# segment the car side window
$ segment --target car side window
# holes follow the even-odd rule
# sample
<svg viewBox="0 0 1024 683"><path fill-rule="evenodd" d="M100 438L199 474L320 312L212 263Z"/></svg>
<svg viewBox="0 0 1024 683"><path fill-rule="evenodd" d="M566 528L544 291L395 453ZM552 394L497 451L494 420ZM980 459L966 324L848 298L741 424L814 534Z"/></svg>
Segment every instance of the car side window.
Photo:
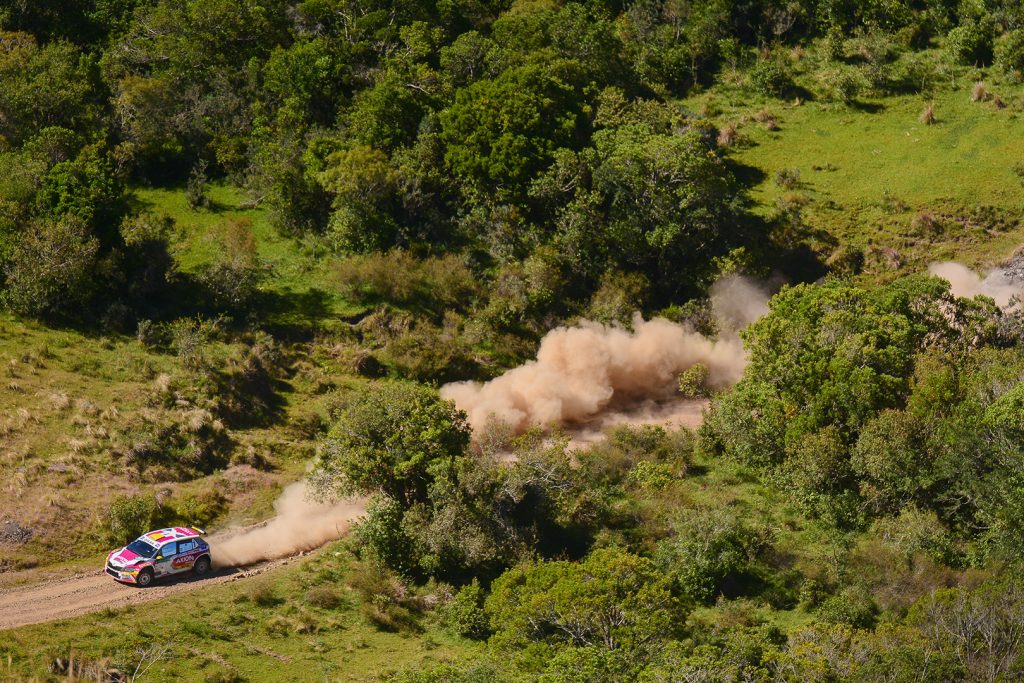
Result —
<svg viewBox="0 0 1024 683"><path fill-rule="evenodd" d="M197 544L195 540L184 540L178 542L178 553L181 554L189 552L195 549Z"/></svg>
<svg viewBox="0 0 1024 683"><path fill-rule="evenodd" d="M161 547L160 554L165 558L173 557L176 553L176 542L172 542L165 545Z"/></svg>

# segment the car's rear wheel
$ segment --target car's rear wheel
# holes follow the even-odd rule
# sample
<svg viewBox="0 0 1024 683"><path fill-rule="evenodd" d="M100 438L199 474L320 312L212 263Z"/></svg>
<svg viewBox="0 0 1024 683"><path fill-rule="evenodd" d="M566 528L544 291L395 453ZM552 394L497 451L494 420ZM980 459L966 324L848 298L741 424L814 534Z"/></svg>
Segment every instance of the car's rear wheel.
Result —
<svg viewBox="0 0 1024 683"><path fill-rule="evenodd" d="M136 579L136 584L141 587L147 587L151 585L154 577L152 569L147 568L140 571Z"/></svg>
<svg viewBox="0 0 1024 683"><path fill-rule="evenodd" d="M211 563L210 558L206 556L203 556L197 559L193 567L193 571L196 575L201 576L207 574L211 568Z"/></svg>

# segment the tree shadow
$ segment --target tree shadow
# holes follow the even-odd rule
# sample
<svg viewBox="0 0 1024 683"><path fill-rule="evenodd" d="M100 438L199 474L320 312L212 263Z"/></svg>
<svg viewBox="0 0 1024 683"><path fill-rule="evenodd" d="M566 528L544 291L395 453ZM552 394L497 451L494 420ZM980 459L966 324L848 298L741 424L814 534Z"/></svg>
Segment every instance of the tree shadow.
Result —
<svg viewBox="0 0 1024 683"><path fill-rule="evenodd" d="M860 112L874 114L884 111L885 107L882 103L874 102L866 102L858 100L853 100L848 103L849 108L853 109Z"/></svg>
<svg viewBox="0 0 1024 683"><path fill-rule="evenodd" d="M767 178L767 174L760 168L740 162L728 156L725 163L736 179L738 183L744 190L748 190L761 183Z"/></svg>
<svg viewBox="0 0 1024 683"><path fill-rule="evenodd" d="M253 320L259 322L261 328L278 338L293 341L309 340L322 323L331 317L330 304L330 295L324 290L315 287L301 292L285 290L261 291L247 311L247 315Z"/></svg>

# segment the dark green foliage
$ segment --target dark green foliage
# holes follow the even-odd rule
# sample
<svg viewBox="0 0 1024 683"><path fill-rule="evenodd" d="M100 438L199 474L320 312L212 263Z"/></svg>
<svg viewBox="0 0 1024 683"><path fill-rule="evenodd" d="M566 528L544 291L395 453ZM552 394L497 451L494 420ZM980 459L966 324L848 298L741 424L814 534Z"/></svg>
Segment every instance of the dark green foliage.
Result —
<svg viewBox="0 0 1024 683"><path fill-rule="evenodd" d="M68 43L60 42L38 45L36 39L29 34L0 32L0 81L5 85L0 91L0 138L9 144L20 144L43 128L58 126L74 130L85 131L97 125L100 109L95 62Z"/></svg>
<svg viewBox="0 0 1024 683"><path fill-rule="evenodd" d="M95 285L94 274L99 246L98 241L90 235L87 225L74 216L38 221L31 225L15 248L7 265L4 303L16 313L31 317L44 317L76 314L81 305L87 302Z"/></svg>
<svg viewBox="0 0 1024 683"><path fill-rule="evenodd" d="M447 145L445 164L465 186L463 192L507 194L508 189L520 187L548 161L556 148L572 145L581 129L580 95L574 84L580 77L577 64L570 62L556 62L546 66L531 65L510 69L495 80L478 81L457 92L455 102L441 114L442 137Z"/></svg>
<svg viewBox="0 0 1024 683"><path fill-rule="evenodd" d="M950 59L959 64L981 66L990 64L993 56L993 27L990 19L986 18L975 21L965 22L954 28L946 35L945 47Z"/></svg>
<svg viewBox="0 0 1024 683"><path fill-rule="evenodd" d="M955 355L965 351L963 329L971 329L973 345L993 339L996 313L985 305L952 298L941 281L910 278L873 290L863 290L838 281L812 288L804 286L785 289L771 301L772 312L745 331L752 362L739 386L716 403L704 427L705 444L762 467L774 465L809 509L854 524L854 492L868 497L876 507L891 510L906 502L911 492L929 491L930 480L921 478L920 465L929 458L914 452L915 428L912 415L905 419L883 411L900 407L930 384L914 386L915 354L927 348L945 349Z"/></svg>
<svg viewBox="0 0 1024 683"><path fill-rule="evenodd" d="M549 677L582 666L604 677L627 680L631 671L635 675L671 635L682 614L672 597L667 578L660 574L650 561L621 550L610 548L596 551L579 563L557 561L517 567L496 580L485 606L495 632L489 644L510 656L524 673Z"/></svg>
<svg viewBox="0 0 1024 683"><path fill-rule="evenodd" d="M479 639L486 637L490 630L488 618L483 608L485 594L477 580L473 579L471 583L464 586L459 589L448 604L444 606L441 615L446 626L464 637Z"/></svg>
<svg viewBox="0 0 1024 683"><path fill-rule="evenodd" d="M682 513L674 525L672 536L661 543L656 554L656 561L660 569L673 580L673 588L677 595L691 603L709 602L722 592L733 592L744 579L744 574L750 572L759 555L770 546L770 533L766 530L753 528L722 511L696 510Z"/></svg>
<svg viewBox="0 0 1024 683"><path fill-rule="evenodd" d="M190 208L196 210L209 207L209 199L206 195L205 186L208 180L206 173L207 162L201 159L198 164L191 170L186 186L186 200Z"/></svg>
<svg viewBox="0 0 1024 683"><path fill-rule="evenodd" d="M1015 83L1024 80L1024 27L1006 33L996 40L994 52L994 66L1003 72L1006 77Z"/></svg>
<svg viewBox="0 0 1024 683"><path fill-rule="evenodd" d="M107 532L112 542L124 544L139 536L150 529L156 509L155 500L150 496L135 495L131 496L118 496L111 502L107 517Z"/></svg>
<svg viewBox="0 0 1024 683"><path fill-rule="evenodd" d="M434 390L416 385L396 382L383 382L375 385L371 391L354 400L342 410L324 445L314 475L327 486L344 492L365 494L380 493L406 506L426 500L433 466L454 460L468 446L469 432L464 416L451 402L440 399Z"/></svg>
<svg viewBox="0 0 1024 683"><path fill-rule="evenodd" d="M758 92L766 96L777 97L783 97L793 88L794 84L784 62L777 58L759 59L750 71L751 84Z"/></svg>

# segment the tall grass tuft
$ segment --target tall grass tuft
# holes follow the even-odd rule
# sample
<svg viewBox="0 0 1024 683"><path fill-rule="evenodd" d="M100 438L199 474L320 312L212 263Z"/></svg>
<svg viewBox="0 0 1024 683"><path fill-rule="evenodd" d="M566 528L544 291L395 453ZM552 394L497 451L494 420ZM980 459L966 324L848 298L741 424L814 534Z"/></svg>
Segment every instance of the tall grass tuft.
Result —
<svg viewBox="0 0 1024 683"><path fill-rule="evenodd" d="M922 112L919 117L920 124L928 125L934 125L937 121L935 110L934 103L929 103Z"/></svg>

